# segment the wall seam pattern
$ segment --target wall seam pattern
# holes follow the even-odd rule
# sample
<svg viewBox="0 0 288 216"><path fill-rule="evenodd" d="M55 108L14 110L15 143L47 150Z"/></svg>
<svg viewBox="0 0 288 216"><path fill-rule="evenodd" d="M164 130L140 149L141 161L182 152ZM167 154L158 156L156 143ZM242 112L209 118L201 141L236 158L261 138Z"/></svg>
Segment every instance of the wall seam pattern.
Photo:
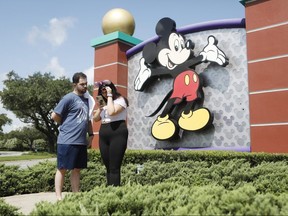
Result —
<svg viewBox="0 0 288 216"><path fill-rule="evenodd" d="M247 34L251 33L265 30L274 28L279 27L284 25L288 25L288 20L287 22L283 22L276 24L265 26L266 27L257 28L250 30L246 31Z"/></svg>
<svg viewBox="0 0 288 216"><path fill-rule="evenodd" d="M107 64L95 67L93 68L96 69L102 68L106 67L118 64L124 66L128 67L128 64L124 64L120 62L115 62L113 63Z"/></svg>
<svg viewBox="0 0 288 216"><path fill-rule="evenodd" d="M264 58L254 60L248 61L248 65L249 64L265 61L272 60L284 58L288 57L288 54L283 55L275 56Z"/></svg>
<svg viewBox="0 0 288 216"><path fill-rule="evenodd" d="M261 94L270 93L279 92L288 91L288 88L282 88L280 89L275 89L267 90L257 91L249 92L249 95Z"/></svg>
<svg viewBox="0 0 288 216"><path fill-rule="evenodd" d="M278 123L273 123L259 124L250 124L251 127L262 127L273 126L277 126L288 125L288 122L281 122L283 123L280 122Z"/></svg>

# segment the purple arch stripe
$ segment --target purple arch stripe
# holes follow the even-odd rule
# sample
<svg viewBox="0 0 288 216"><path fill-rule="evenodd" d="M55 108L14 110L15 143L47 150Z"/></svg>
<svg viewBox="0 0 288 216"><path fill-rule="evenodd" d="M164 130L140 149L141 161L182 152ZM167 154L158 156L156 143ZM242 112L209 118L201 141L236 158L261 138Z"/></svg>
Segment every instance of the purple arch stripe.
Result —
<svg viewBox="0 0 288 216"><path fill-rule="evenodd" d="M177 29L178 32L184 35L186 34L203 31L216 29L233 28L244 28L246 27L245 22L245 18L237 18L233 19L228 19L212 21L199 23L198 24L194 24L182 27ZM154 36L154 37L142 42L137 45L126 51L126 55L128 59L129 58L135 54L141 51L146 44L150 42L156 42L159 38L158 36Z"/></svg>

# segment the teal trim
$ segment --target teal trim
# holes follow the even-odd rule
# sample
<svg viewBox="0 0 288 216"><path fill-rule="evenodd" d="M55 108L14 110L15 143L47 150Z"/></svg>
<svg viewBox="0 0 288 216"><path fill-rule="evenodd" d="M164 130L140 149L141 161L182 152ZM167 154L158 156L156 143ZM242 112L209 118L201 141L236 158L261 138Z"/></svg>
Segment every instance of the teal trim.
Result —
<svg viewBox="0 0 288 216"><path fill-rule="evenodd" d="M248 3L252 1L253 0L239 0L240 3L244 6L245 6L247 2L248 2Z"/></svg>
<svg viewBox="0 0 288 216"><path fill-rule="evenodd" d="M244 6L245 6L245 4L246 0L240 0L239 2Z"/></svg>
<svg viewBox="0 0 288 216"><path fill-rule="evenodd" d="M119 31L115 31L115 32L110 33L106 35L96 38L91 40L91 46L94 47L98 46L102 44L105 44L112 41L119 40L120 40L127 43L134 45L136 45L142 42L142 41L127 34Z"/></svg>

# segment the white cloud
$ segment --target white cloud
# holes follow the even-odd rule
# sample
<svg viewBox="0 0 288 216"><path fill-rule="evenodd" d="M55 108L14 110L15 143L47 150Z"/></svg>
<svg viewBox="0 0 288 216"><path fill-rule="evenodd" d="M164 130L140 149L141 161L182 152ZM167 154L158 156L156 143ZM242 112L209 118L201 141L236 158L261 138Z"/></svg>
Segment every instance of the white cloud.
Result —
<svg viewBox="0 0 288 216"><path fill-rule="evenodd" d="M91 66L91 67L83 71L84 75L85 73L87 77L87 81L89 85L93 85L94 83L94 66Z"/></svg>
<svg viewBox="0 0 288 216"><path fill-rule="evenodd" d="M28 34L27 40L31 43L36 43L37 40L45 40L52 44L54 46L60 46L66 40L68 36L67 33L68 29L73 27L76 20L75 18L67 17L66 18L62 18L58 19L57 18L53 18L49 21L49 25L43 28L40 28L36 26L33 26L31 30Z"/></svg>
<svg viewBox="0 0 288 216"><path fill-rule="evenodd" d="M54 78L59 78L65 76L66 73L65 70L60 64L57 57L52 57L49 63L45 68L44 71L51 72L52 75L56 77Z"/></svg>

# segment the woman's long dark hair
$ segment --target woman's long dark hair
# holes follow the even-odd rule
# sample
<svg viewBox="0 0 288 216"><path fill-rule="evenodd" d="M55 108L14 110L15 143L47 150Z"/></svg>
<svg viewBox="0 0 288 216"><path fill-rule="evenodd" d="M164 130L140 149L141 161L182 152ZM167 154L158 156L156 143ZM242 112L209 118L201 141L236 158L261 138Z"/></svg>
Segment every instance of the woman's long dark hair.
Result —
<svg viewBox="0 0 288 216"><path fill-rule="evenodd" d="M124 99L128 108L129 104L129 103L127 98L121 95L121 93L119 93L117 89L113 83L114 82L112 82L108 80L104 80L104 81L97 82L97 84L95 83L99 89L98 90L98 95L102 95L102 88L107 87L105 86L109 86L111 88L112 92L112 96L113 100L114 100L122 96ZM106 103L107 103L107 100L104 96L103 98Z"/></svg>

